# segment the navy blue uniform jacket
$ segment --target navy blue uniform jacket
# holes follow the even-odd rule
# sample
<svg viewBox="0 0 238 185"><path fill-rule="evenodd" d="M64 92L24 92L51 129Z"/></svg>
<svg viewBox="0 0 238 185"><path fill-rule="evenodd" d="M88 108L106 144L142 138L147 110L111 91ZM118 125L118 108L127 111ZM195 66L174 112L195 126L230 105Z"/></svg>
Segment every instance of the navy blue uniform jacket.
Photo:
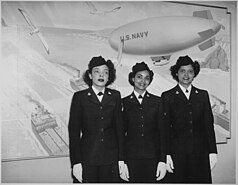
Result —
<svg viewBox="0 0 238 185"><path fill-rule="evenodd" d="M161 94L162 99L164 120L167 127L168 139L168 153L171 154L177 153L184 154L202 154L217 153L217 150L215 137L214 126L213 124L214 120L209 99L208 92L204 90L199 89L193 86L192 87L190 96L188 100L178 85L173 88Z"/></svg>
<svg viewBox="0 0 238 185"><path fill-rule="evenodd" d="M69 126L68 124L69 134L70 154L71 166L78 163L83 163L89 165L107 165L112 164L118 161L123 159L123 126L121 110L121 97L120 92L107 88L106 87L101 104L91 87L85 90L77 92L73 95L70 111Z"/></svg>
<svg viewBox="0 0 238 185"><path fill-rule="evenodd" d="M123 99L123 115L125 134L125 159L158 159L158 161L165 161L166 155L166 148L165 133L164 128L160 120L161 116L160 115L161 101L160 97L151 94L146 92L143 99L142 104L140 104L136 97L134 93L124 98Z"/></svg>

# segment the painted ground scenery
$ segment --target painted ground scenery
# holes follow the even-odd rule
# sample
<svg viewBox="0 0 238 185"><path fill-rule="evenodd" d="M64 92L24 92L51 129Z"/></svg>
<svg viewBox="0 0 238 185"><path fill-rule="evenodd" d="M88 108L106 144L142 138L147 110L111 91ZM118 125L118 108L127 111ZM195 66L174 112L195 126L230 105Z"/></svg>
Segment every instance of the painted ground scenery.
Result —
<svg viewBox="0 0 238 185"><path fill-rule="evenodd" d="M92 57L101 55L107 59L111 59L117 66L117 79L111 87L121 91L122 98L133 91L128 81L128 75L133 65L137 62L145 61L153 70L155 74L154 79L148 90L152 93L160 96L162 92L176 85L170 74L169 67L174 64L179 56L188 55L201 64L202 68L200 73L194 82L195 86L209 91L212 108L214 114L217 143L224 143L230 136L230 74L231 70L230 51L230 16L226 9L178 3L162 2L62 2L1 1L2 57L1 63L2 75L1 93L2 99L1 109L2 135L2 159L7 160L37 157L60 156L68 155L69 150L68 143L68 124L69 110L72 96L75 91L87 88L81 77ZM194 26L184 26L192 19Z"/></svg>

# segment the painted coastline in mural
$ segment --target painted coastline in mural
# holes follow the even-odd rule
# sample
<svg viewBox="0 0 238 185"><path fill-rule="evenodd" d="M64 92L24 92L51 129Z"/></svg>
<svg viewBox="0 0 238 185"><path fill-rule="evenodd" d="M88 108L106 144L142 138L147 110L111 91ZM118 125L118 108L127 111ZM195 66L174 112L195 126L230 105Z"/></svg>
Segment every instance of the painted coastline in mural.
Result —
<svg viewBox="0 0 238 185"><path fill-rule="evenodd" d="M224 143L230 136L230 74L231 70L230 51L230 15L222 8L209 7L177 3L161 2L32 2L7 2L1 1L2 13L1 19L2 33L2 58L1 62L3 79L1 89L2 102L1 106L2 118L2 160L25 158L67 155L69 151L68 144L68 118L72 95L76 91L87 88L81 77L86 68L89 61L92 57L101 55L107 59L111 59L117 66L117 79L111 87L120 90L123 98L133 90L128 81L128 75L132 66L137 62L144 61L155 71L155 78L149 88L152 93L159 95L164 91L174 86L176 83L172 78L169 71L170 66L174 64L180 55L189 55L200 63L202 68L200 74L195 78L194 85L209 91L215 122L216 139L218 143Z"/></svg>

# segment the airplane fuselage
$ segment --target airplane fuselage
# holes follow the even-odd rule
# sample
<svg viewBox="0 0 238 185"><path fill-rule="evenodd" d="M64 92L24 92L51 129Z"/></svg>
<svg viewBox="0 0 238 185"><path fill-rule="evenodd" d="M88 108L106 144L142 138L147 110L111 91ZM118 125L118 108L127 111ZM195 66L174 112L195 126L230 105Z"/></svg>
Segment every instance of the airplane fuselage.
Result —
<svg viewBox="0 0 238 185"><path fill-rule="evenodd" d="M112 48L117 51L121 40L124 40L123 53L139 55L162 55L169 54L189 48L204 42L214 36L221 28L221 24L217 23L216 21L197 17L191 17L187 16L175 17L170 16L166 17L156 17L138 21L134 22L121 26L113 31L109 39L109 43Z"/></svg>

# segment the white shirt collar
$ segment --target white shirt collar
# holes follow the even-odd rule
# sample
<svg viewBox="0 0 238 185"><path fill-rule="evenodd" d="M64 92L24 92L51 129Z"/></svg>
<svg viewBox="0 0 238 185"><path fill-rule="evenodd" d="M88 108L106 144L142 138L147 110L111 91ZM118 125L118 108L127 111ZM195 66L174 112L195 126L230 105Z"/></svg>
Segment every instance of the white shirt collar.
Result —
<svg viewBox="0 0 238 185"><path fill-rule="evenodd" d="M100 102L102 101L103 96L98 96L98 93L101 92L104 94L105 90L105 89L104 87L102 91L98 91L93 85L92 88L93 90Z"/></svg>
<svg viewBox="0 0 238 185"><path fill-rule="evenodd" d="M141 104L143 99L139 99L140 94L134 90L134 93L137 99ZM140 95L144 98L146 91L145 91Z"/></svg>
<svg viewBox="0 0 238 185"><path fill-rule="evenodd" d="M134 90L134 93L137 98L140 96L140 94ZM144 96L146 92L145 90L141 95L143 97L144 97Z"/></svg>
<svg viewBox="0 0 238 185"><path fill-rule="evenodd" d="M191 83L188 88L184 88L183 86L179 84L179 86L184 93L187 89L190 93L191 89L191 86L192 88Z"/></svg>
<svg viewBox="0 0 238 185"><path fill-rule="evenodd" d="M98 91L92 84L92 88L96 95L100 92L102 92L104 95L105 89L104 87L102 91Z"/></svg>
<svg viewBox="0 0 238 185"><path fill-rule="evenodd" d="M187 98L188 100L191 92L192 84L191 86L191 83L187 89L183 87L183 86L179 84L180 89L181 89ZM185 91L188 90L188 92Z"/></svg>

